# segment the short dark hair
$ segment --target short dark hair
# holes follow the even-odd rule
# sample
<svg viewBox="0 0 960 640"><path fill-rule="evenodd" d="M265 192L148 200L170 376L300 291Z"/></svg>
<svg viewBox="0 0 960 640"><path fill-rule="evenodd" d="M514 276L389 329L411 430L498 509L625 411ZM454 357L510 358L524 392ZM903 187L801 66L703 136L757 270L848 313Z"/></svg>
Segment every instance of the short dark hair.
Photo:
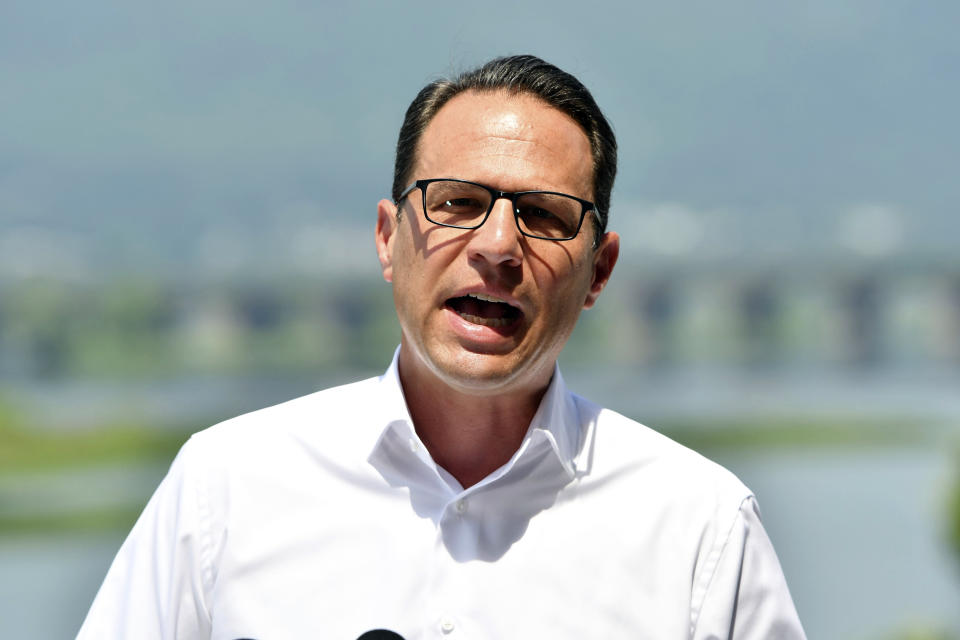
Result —
<svg viewBox="0 0 960 640"><path fill-rule="evenodd" d="M454 96L467 91L492 91L501 90L530 94L568 115L583 129L590 143L593 163L593 198L598 210L595 216L597 238L606 230L611 194L616 173L617 146L613 130L586 87L572 75L533 55L517 55L496 58L475 69L462 73L453 79L439 79L425 86L408 107L398 138L392 193L393 200L397 202L402 191L412 180L410 175L417 158L417 146L425 129L442 107Z"/></svg>

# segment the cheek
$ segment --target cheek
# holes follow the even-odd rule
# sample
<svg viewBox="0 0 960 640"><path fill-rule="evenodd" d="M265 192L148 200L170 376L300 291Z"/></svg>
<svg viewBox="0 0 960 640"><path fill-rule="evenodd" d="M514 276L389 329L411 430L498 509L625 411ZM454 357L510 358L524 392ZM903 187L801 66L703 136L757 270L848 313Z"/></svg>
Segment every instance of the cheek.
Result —
<svg viewBox="0 0 960 640"><path fill-rule="evenodd" d="M393 294L397 310L412 315L420 314L425 309L434 303L436 296L436 284L440 281L445 268L442 253L432 253L426 257L409 242L409 238L398 238L393 255Z"/></svg>
<svg viewBox="0 0 960 640"><path fill-rule="evenodd" d="M561 260L554 261L552 265L544 264L534 265L535 272L533 276L539 287L548 297L547 302L554 305L558 309L572 309L577 310L581 309L592 281L592 264L588 257L582 256L572 259L569 255L564 255Z"/></svg>
<svg viewBox="0 0 960 640"><path fill-rule="evenodd" d="M412 260L409 249L402 249L398 246L394 252L393 257L392 288L395 305L402 321L407 314L415 305L417 298L417 282L422 280L417 268L417 262Z"/></svg>
<svg viewBox="0 0 960 640"><path fill-rule="evenodd" d="M586 279L578 275L569 274L566 283L558 283L554 282L554 286L541 289L543 295L544 313L540 314L541 331L551 334L555 334L556 339L565 341L576 324L583 307L586 298L587 288Z"/></svg>
<svg viewBox="0 0 960 640"><path fill-rule="evenodd" d="M423 261L412 244L409 232L405 231L404 235L397 237L394 245L393 258L394 288L400 287L408 289L415 286L419 278L419 274L423 267Z"/></svg>

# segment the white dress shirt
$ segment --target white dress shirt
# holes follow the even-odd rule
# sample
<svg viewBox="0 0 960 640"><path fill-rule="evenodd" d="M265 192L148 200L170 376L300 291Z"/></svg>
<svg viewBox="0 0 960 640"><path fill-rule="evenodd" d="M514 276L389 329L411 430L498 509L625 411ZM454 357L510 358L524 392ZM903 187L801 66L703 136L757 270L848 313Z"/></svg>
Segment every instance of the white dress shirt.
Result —
<svg viewBox="0 0 960 640"><path fill-rule="evenodd" d="M504 466L467 490L432 460L413 428L398 380L396 358L385 376L323 391L228 421L196 434L186 443L116 557L78 636L84 639L354 639L371 629L391 629L407 639L622 638L804 638L776 556L749 490L726 470L642 425L567 392L558 369L518 451Z"/></svg>

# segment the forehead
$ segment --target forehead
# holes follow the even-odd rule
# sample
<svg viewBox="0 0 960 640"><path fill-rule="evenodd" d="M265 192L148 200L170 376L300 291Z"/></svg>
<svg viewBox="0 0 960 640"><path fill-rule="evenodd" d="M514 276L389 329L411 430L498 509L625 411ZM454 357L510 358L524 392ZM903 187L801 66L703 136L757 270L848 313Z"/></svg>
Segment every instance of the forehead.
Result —
<svg viewBox="0 0 960 640"><path fill-rule="evenodd" d="M534 96L503 91L469 91L457 95L441 108L428 125L420 140L414 172L417 178L453 177L481 182L506 191L533 189L555 190L592 199L593 162L589 141L583 130L571 117Z"/></svg>

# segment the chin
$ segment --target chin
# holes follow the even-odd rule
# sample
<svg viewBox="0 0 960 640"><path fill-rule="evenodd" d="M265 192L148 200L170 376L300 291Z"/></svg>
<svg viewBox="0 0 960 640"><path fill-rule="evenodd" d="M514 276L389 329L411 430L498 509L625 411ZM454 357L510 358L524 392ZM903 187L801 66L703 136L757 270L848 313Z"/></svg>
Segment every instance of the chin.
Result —
<svg viewBox="0 0 960 640"><path fill-rule="evenodd" d="M535 371L539 368L526 361L517 367L516 355L496 355L467 353L450 361L431 360L431 367L436 375L448 385L464 393L474 395L495 395L507 392L515 392L525 387L536 388L547 386L553 371L551 366L544 381L536 380Z"/></svg>

